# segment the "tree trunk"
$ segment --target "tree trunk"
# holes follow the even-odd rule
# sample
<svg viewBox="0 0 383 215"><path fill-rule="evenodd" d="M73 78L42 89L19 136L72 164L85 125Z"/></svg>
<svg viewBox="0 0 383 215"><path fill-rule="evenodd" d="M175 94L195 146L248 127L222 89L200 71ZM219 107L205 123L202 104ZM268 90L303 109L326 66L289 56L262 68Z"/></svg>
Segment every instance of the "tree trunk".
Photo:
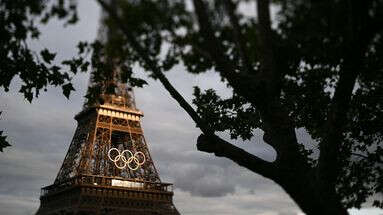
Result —
<svg viewBox="0 0 383 215"><path fill-rule="evenodd" d="M320 189L320 187L316 181L315 177L309 176L305 174L295 174L294 175L295 171L291 171L290 177L280 177L284 179L276 181L289 195L306 215L348 215L348 211L344 208L340 201L335 192L329 194Z"/></svg>

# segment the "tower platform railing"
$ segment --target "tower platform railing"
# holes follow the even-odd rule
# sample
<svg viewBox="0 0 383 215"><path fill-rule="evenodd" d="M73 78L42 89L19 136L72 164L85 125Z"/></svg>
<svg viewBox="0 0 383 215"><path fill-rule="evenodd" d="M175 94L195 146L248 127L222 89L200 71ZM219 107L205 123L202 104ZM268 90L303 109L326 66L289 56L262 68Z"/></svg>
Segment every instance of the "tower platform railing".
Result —
<svg viewBox="0 0 383 215"><path fill-rule="evenodd" d="M85 186L98 187L109 188L137 190L152 192L169 193L173 193L173 184L169 183L155 182L151 182L145 181L138 179L126 179L118 177L112 177L92 175L79 175L59 182L42 188L41 191L41 197L55 194L68 189L78 186Z"/></svg>

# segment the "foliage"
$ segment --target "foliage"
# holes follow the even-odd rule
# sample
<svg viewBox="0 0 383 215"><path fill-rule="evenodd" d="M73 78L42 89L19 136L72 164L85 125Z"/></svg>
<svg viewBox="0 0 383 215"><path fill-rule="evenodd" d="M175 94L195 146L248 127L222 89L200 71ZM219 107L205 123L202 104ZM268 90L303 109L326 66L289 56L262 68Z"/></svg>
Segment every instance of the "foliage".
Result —
<svg viewBox="0 0 383 215"><path fill-rule="evenodd" d="M7 92L12 81L15 77L19 77L22 83L19 92L23 94L26 99L31 102L34 96L38 97L41 89L46 90L47 85L60 86L70 81L70 76L68 72L62 72L60 66L53 64L56 54L44 48L40 53L30 50L28 46L28 40L37 40L40 36L39 25L47 23L50 19L54 17L65 20L65 24L74 24L77 20L77 14L74 0L68 3L62 0L55 2L48 2L44 0L5 0L0 2L0 23L1 27L0 32L0 65L1 63L0 72L1 76L0 85ZM68 98L67 86L64 90Z"/></svg>
<svg viewBox="0 0 383 215"><path fill-rule="evenodd" d="M229 131L232 139L242 138L244 140L250 140L253 135L254 129L259 128L261 124L259 114L254 107L248 104L245 99L238 95L234 95L230 98L226 99L221 99L213 89L209 89L202 93L198 87L195 87L194 92L195 99L192 102L198 106L197 113L206 121L213 130L218 131Z"/></svg>
<svg viewBox="0 0 383 215"><path fill-rule="evenodd" d="M7 140L6 141L7 136L4 135L3 137L3 131L0 131L0 152L3 152L3 149L6 147L11 146ZM0 117L2 113L3 112L0 112Z"/></svg>
<svg viewBox="0 0 383 215"><path fill-rule="evenodd" d="M46 23L53 18L64 20L64 25L75 24L78 20L75 1L67 1L61 0L57 1L37 0L2 0L0 3L0 66L0 86L7 93L11 83L17 76L21 81L21 85L19 91L31 103L33 98L38 96L42 88L45 92L48 85L58 86L62 86L64 95L68 98L71 91L74 90L70 82L71 80L70 73L63 71L62 66L54 64L56 54L47 49L43 49L38 53L27 46L29 41L39 39L41 33L38 27ZM0 146L0 150L10 145L5 141L5 137L1 137L2 142ZM71 73L76 73L72 69Z"/></svg>

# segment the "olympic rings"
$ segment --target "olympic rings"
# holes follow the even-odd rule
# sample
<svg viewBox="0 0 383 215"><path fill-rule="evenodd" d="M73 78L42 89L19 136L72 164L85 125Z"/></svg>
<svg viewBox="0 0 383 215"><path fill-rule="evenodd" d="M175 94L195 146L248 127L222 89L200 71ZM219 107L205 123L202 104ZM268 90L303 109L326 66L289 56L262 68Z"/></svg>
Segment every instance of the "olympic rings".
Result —
<svg viewBox="0 0 383 215"><path fill-rule="evenodd" d="M131 170L137 170L140 166L144 164L146 160L144 153L139 151L133 154L130 150L124 150L121 152L116 148L110 148L108 152L108 157L115 165L118 169L123 169L126 167L127 167ZM117 151L118 155L115 156L114 159L112 158L111 153L113 151ZM118 162L121 160L123 164L124 165L119 165ZM144 159L140 162L139 158L140 156ZM136 165L132 167L131 164L133 163ZM127 152L128 156L124 156Z"/></svg>

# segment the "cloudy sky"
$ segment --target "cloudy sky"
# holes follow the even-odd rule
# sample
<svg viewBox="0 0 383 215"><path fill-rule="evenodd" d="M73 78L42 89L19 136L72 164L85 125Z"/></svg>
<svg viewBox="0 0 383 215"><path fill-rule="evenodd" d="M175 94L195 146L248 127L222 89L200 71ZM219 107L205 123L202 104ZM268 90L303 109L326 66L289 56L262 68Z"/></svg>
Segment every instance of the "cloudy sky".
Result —
<svg viewBox="0 0 383 215"><path fill-rule="evenodd" d="M150 86L135 90L137 107L144 112L143 126L146 139L157 168L163 181L174 183L175 189L174 202L181 214L243 214L266 215L293 215L302 214L295 204L281 188L273 182L239 167L229 160L197 151L195 145L196 139L200 133L191 120L160 85L160 83L148 80ZM63 160L77 124L73 118L81 109L89 74L79 74L74 81L76 90L68 101L62 94L60 89L50 88L31 104L27 103L17 91L18 86L17 80L13 82L12 89L8 94L0 88L0 108L3 112L0 122L0 130L4 129L12 146L0 154L0 214L34 214L39 205L40 187L52 184ZM75 46L78 40L92 40L96 37L99 18L99 7L91 0L81 0L79 5L80 15L80 22L75 26L63 29L61 24L54 22L43 28L43 35L40 41L31 43L31 47L37 50L46 47L57 51L59 59L69 58L75 54ZM204 88L217 88L223 95L229 91L221 84L218 76L213 73L197 76L186 74L180 66L168 74L170 80L190 102L193 86L198 85ZM259 132L251 141L239 145L245 149L268 160L273 160L274 152L263 143L261 133ZM352 214L383 215L382 211L371 209L364 209L360 211L352 210ZM298 131L300 140L309 140L305 133ZM137 68L137 76L145 77L144 72Z"/></svg>

